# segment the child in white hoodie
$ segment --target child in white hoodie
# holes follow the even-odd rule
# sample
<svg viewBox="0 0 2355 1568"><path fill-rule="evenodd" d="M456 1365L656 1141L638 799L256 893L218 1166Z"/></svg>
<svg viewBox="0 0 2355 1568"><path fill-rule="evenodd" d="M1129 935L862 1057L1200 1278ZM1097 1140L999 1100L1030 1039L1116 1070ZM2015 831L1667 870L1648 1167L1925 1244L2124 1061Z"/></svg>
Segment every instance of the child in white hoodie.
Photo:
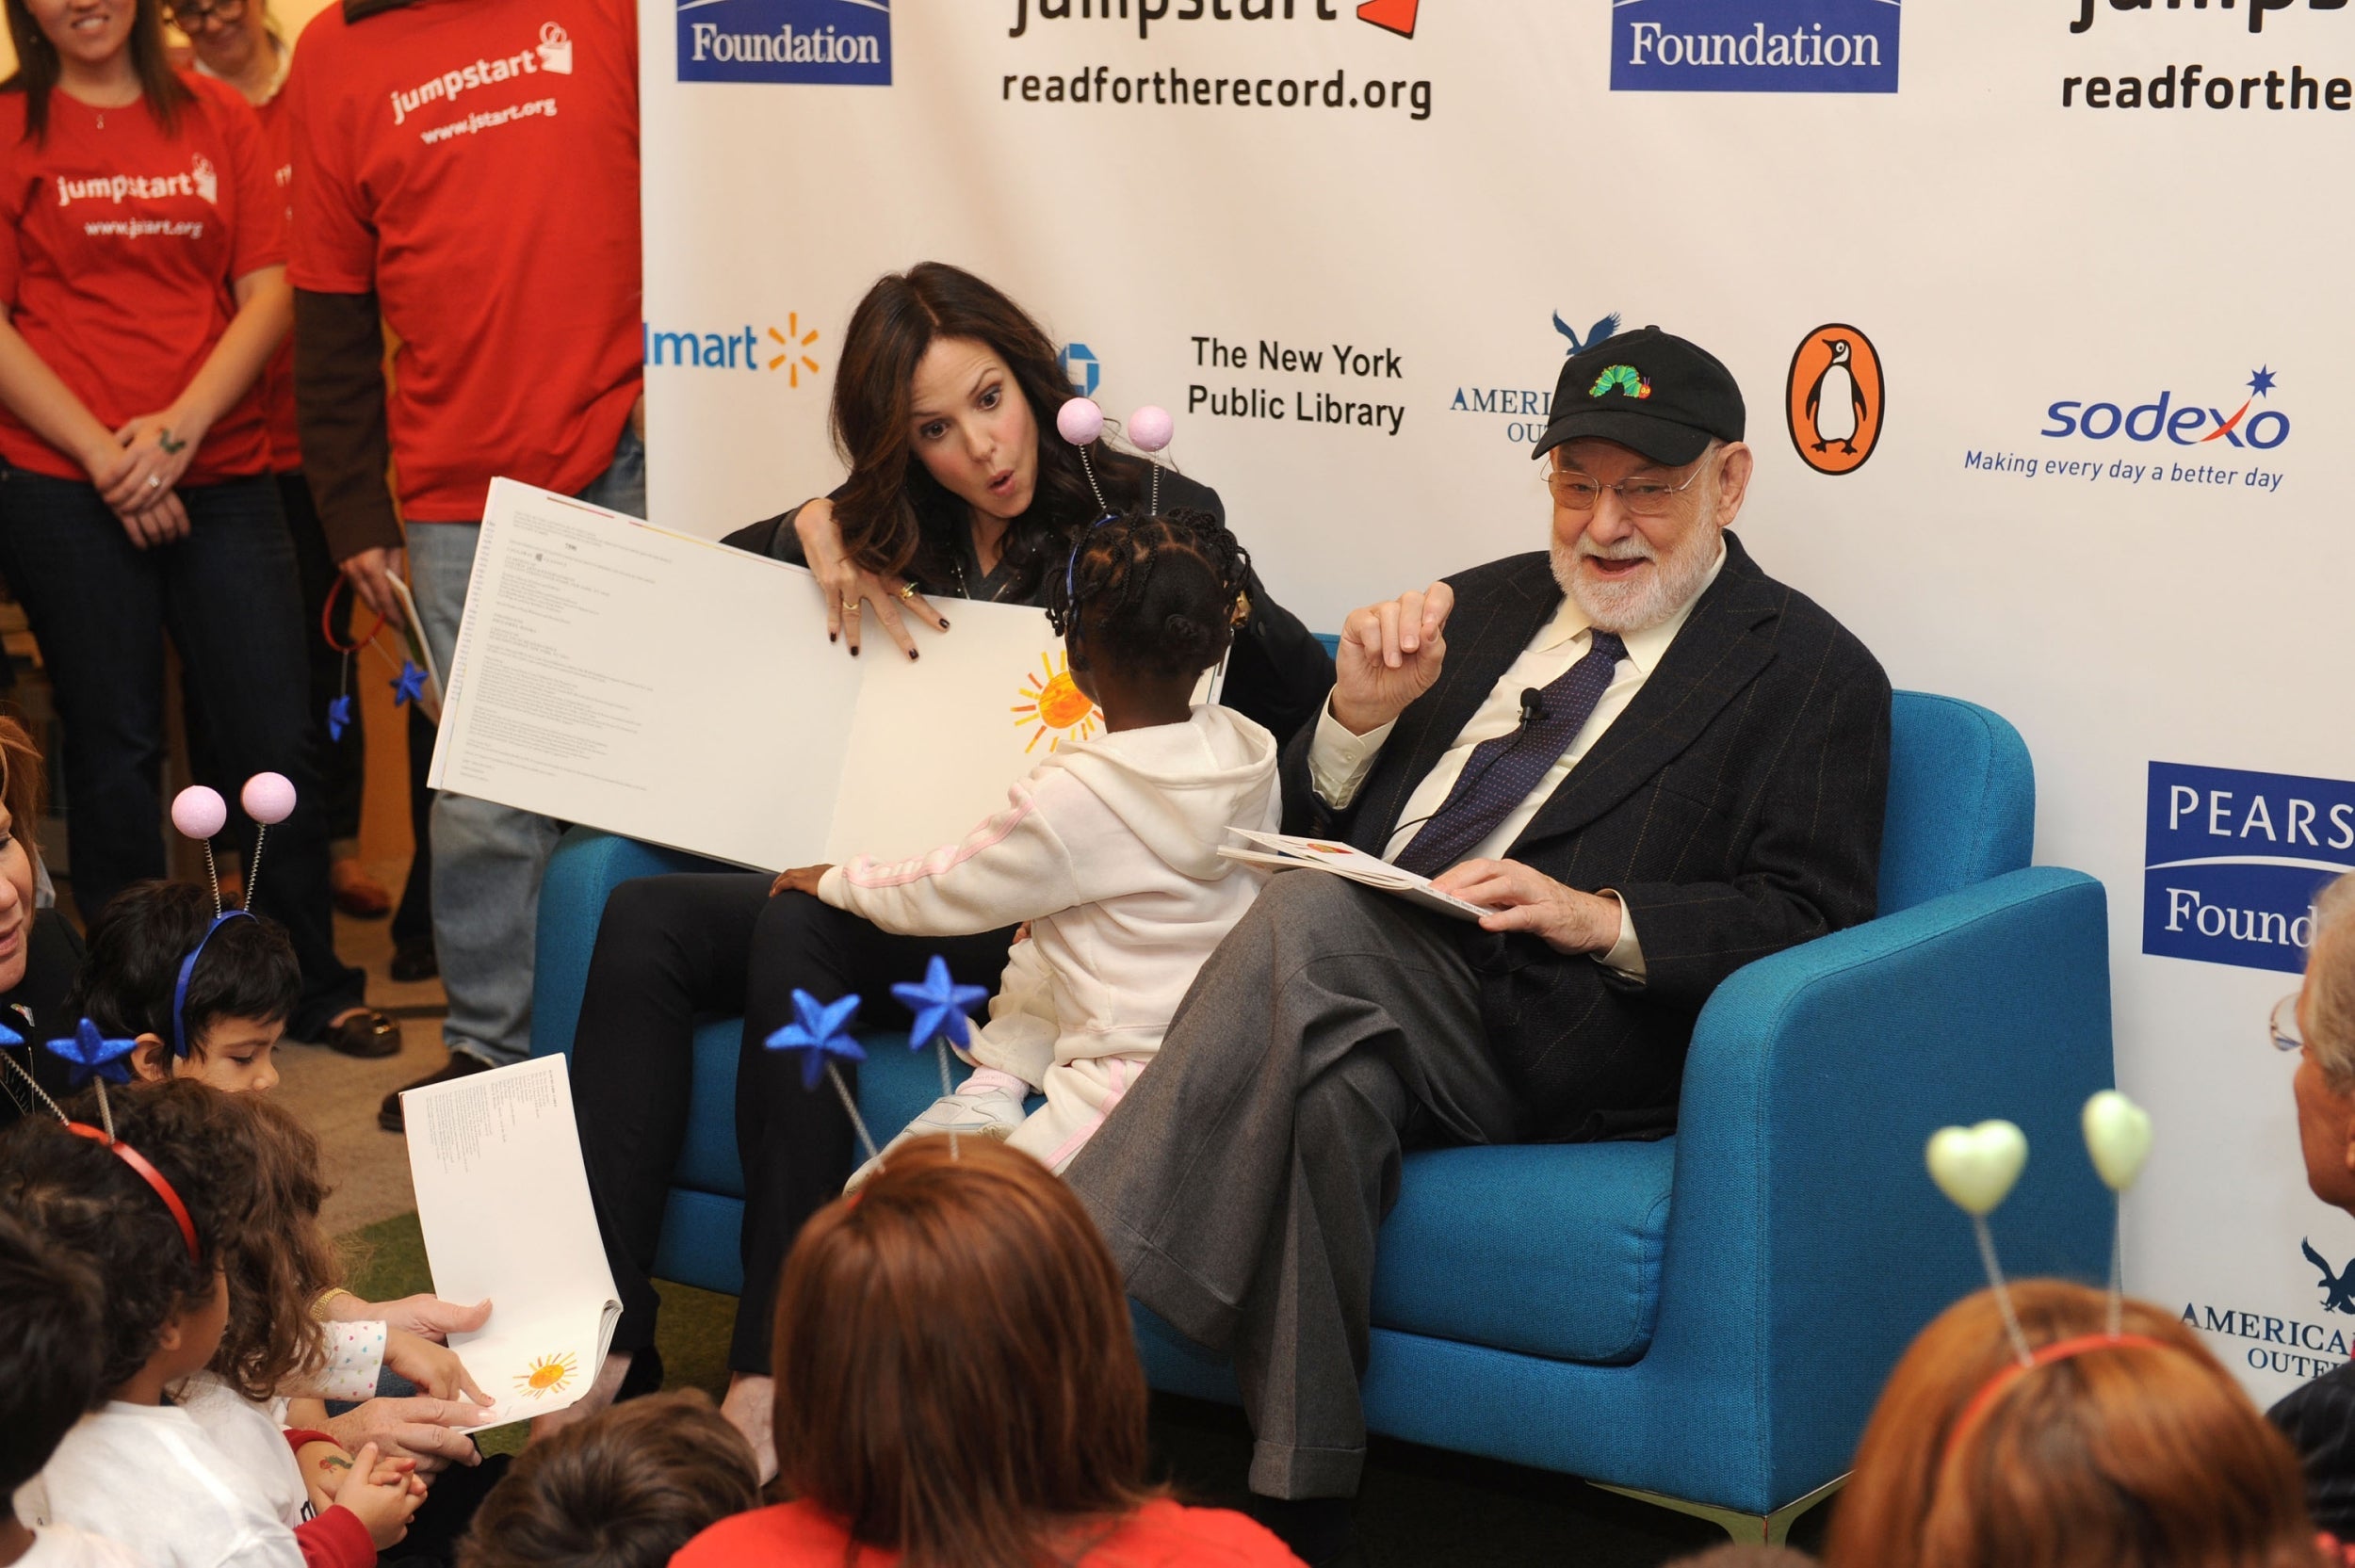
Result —
<svg viewBox="0 0 2355 1568"><path fill-rule="evenodd" d="M958 843L892 865L866 859L784 873L776 888L807 891L893 933L947 936L979 933L1027 921L1030 936L1015 945L986 1024L966 1053L979 1070L900 1136L954 1133L1001 1138L1061 1172L1145 1069L1199 967L1257 896L1264 874L1216 854L1230 826L1273 831L1280 816L1276 740L1259 725L1220 705L1191 706L1199 675L1226 655L1239 616L1248 558L1219 520L1197 510L1105 520L1080 540L1062 582L1050 589L1049 622L1064 639L1073 682L1101 709L1106 735L1056 752L1010 791L1011 805ZM1024 1097L1041 1090L1047 1104L1025 1118Z"/></svg>

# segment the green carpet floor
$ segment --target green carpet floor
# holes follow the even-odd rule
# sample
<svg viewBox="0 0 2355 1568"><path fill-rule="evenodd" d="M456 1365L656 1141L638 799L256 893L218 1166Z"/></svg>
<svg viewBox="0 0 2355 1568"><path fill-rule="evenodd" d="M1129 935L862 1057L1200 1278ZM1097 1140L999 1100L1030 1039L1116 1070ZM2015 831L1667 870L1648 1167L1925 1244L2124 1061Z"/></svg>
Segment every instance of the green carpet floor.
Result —
<svg viewBox="0 0 2355 1568"><path fill-rule="evenodd" d="M1709 1524L1599 1491L1575 1479L1378 1438L1372 1444L1358 1509L1359 1529L1373 1568L1414 1568L1478 1561L1489 1568L1649 1568L1724 1543L1724 1535ZM1156 1395L1150 1429L1158 1475L1189 1501L1241 1507L1251 1453L1250 1432L1240 1412L1225 1405ZM669 1387L701 1387L716 1399L723 1391L735 1298L658 1281L662 1304L658 1337ZM343 1238L350 1289L373 1301L430 1289L420 1230L412 1213L370 1226ZM1819 1550L1830 1504L1801 1519L1791 1543L1803 1550ZM481 1433L485 1452L520 1451L527 1428L517 1423Z"/></svg>

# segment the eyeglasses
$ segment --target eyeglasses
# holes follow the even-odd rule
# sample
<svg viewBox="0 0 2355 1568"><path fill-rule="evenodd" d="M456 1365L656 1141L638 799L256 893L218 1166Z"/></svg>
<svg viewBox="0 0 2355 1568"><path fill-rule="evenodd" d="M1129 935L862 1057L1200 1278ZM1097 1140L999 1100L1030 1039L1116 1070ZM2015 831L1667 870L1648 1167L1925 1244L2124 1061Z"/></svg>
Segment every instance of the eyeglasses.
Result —
<svg viewBox="0 0 2355 1568"><path fill-rule="evenodd" d="M2272 1044L2281 1052L2294 1052L2303 1050L2304 1044L2297 1015L2299 994L2294 993L2282 997L2274 1007L2269 1016L2269 1026Z"/></svg>
<svg viewBox="0 0 2355 1568"><path fill-rule="evenodd" d="M186 33L192 34L203 30L216 20L224 25L237 23L246 11L248 0L217 0L211 5L177 3L168 4L163 8L163 18Z"/></svg>
<svg viewBox="0 0 2355 1568"><path fill-rule="evenodd" d="M1697 468L1681 483L1670 484L1664 477L1641 477L1604 486L1588 476L1572 470L1551 470L1546 479L1556 504L1565 510L1582 514L1593 510L1603 490L1616 493L1623 509L1632 516L1648 518L1663 515L1669 509L1674 498L1697 483L1702 472Z"/></svg>

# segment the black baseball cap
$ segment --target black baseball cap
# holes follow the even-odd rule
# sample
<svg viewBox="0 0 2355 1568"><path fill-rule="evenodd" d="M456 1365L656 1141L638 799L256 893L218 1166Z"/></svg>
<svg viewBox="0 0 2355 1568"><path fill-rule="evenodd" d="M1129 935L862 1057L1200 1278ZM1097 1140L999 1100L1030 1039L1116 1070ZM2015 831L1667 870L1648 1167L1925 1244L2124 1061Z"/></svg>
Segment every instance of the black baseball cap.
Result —
<svg viewBox="0 0 2355 1568"><path fill-rule="evenodd" d="M1677 467L1697 461L1713 439L1732 442L1743 440L1746 406L1734 378L1720 361L1693 343L1649 325L1616 335L1573 355L1563 365L1545 430L1532 455L1537 458L1572 438L1598 438L1624 445L1661 464Z"/></svg>

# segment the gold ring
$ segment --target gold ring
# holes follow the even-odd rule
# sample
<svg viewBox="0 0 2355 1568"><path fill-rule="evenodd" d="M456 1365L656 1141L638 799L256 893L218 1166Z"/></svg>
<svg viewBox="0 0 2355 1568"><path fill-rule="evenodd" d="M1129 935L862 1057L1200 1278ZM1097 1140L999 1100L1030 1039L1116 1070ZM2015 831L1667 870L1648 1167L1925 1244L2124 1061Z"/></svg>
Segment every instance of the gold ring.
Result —
<svg viewBox="0 0 2355 1568"><path fill-rule="evenodd" d="M901 589L898 590L897 597L903 602L910 600L915 596L918 590L917 585L911 581L904 584Z"/></svg>
<svg viewBox="0 0 2355 1568"><path fill-rule="evenodd" d="M841 601L841 607L846 613L856 614L858 610L860 602L856 599L845 596Z"/></svg>

